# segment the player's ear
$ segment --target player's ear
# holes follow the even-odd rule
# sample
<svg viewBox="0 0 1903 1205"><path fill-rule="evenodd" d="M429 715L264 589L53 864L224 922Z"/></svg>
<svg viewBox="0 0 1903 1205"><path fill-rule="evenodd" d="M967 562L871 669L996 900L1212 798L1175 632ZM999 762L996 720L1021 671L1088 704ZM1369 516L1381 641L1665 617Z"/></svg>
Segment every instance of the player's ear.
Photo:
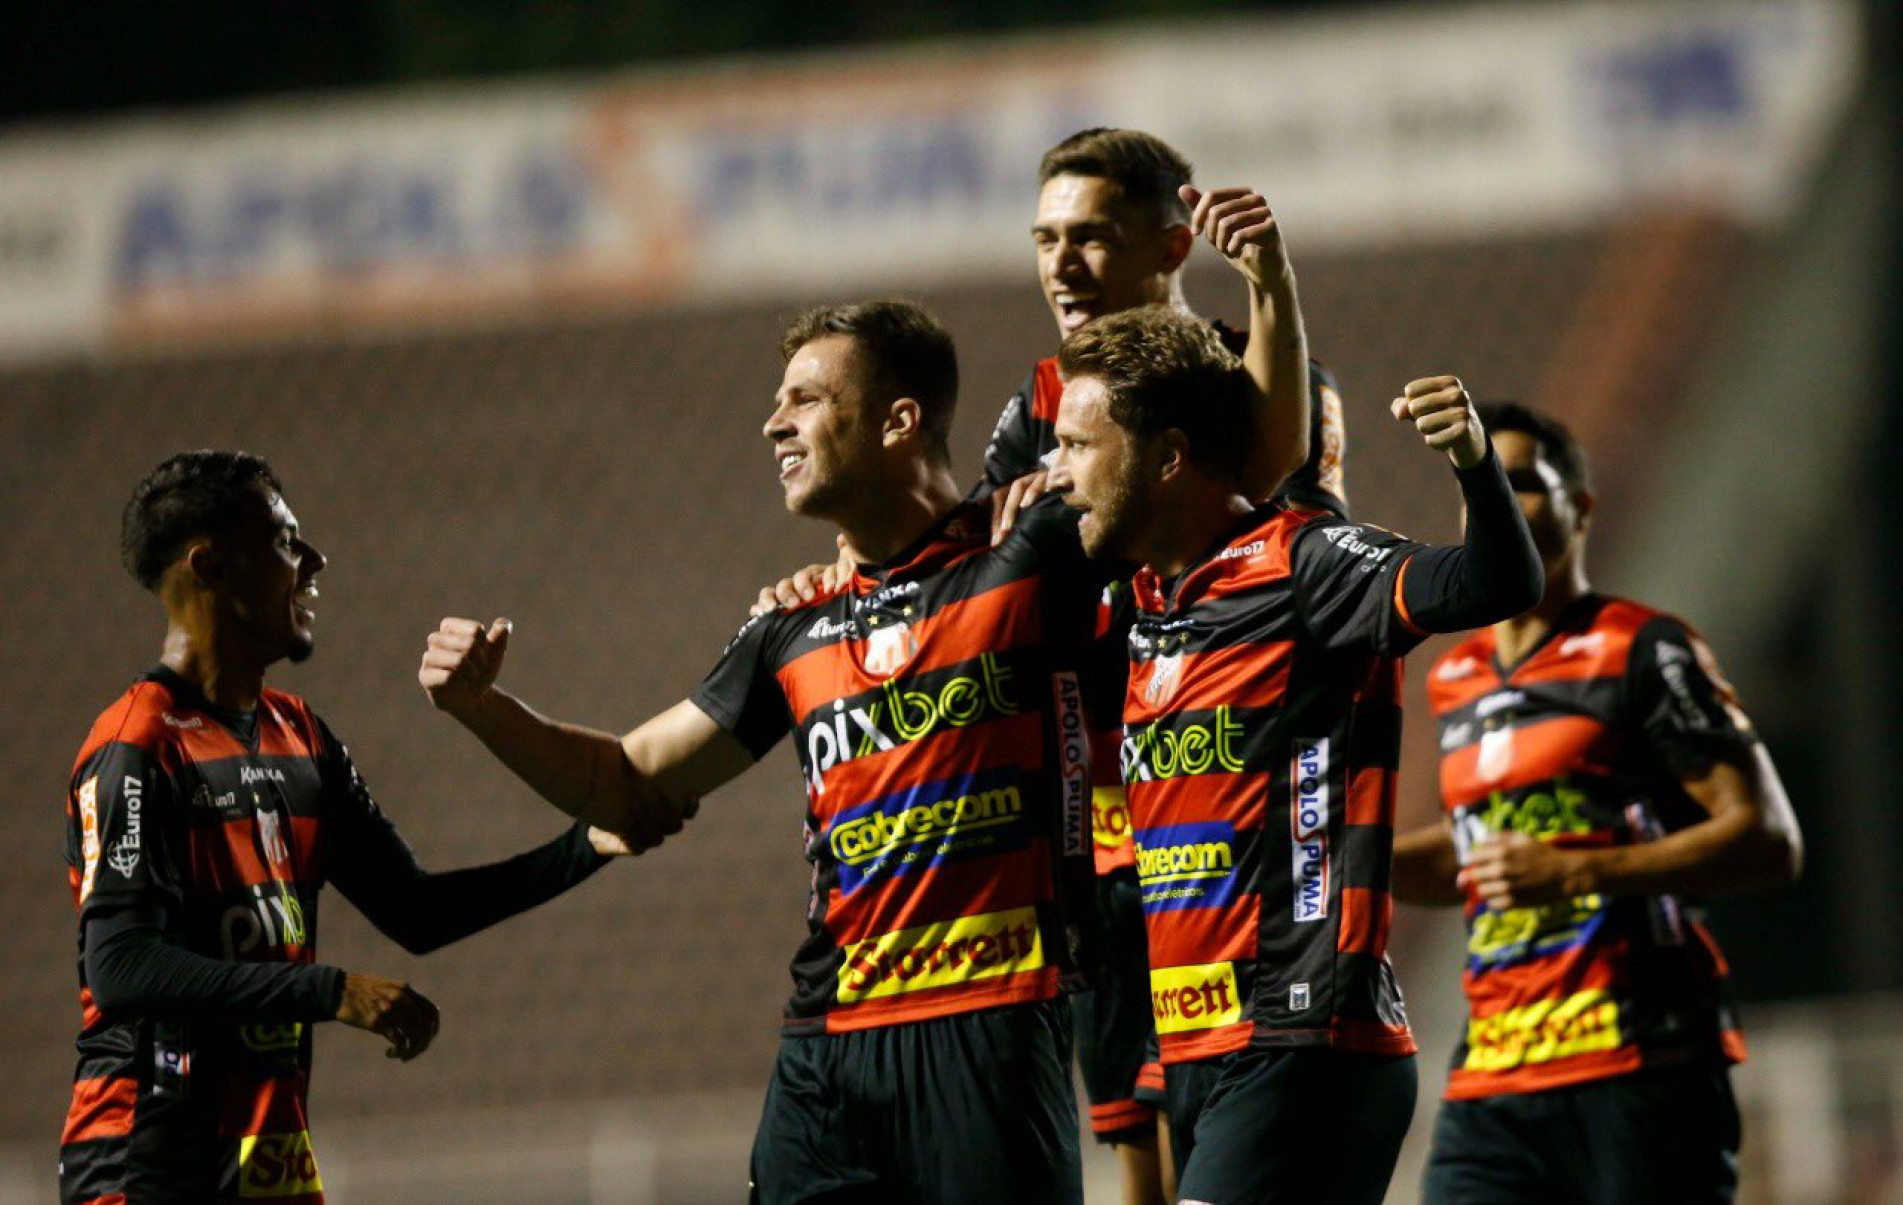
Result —
<svg viewBox="0 0 1903 1205"><path fill-rule="evenodd" d="M190 544L176 563L174 567L181 565L186 573L204 588L213 588L222 582L228 574L227 556L209 539L199 539Z"/></svg>
<svg viewBox="0 0 1903 1205"><path fill-rule="evenodd" d="M914 398L902 397L890 404L882 433L882 444L887 447L893 447L905 440L917 438L922 430L922 412L919 404Z"/></svg>
<svg viewBox="0 0 1903 1205"><path fill-rule="evenodd" d="M1572 499L1575 511L1575 530L1583 532L1589 529L1591 518L1596 508L1596 495L1589 489L1582 489L1572 493Z"/></svg>
<svg viewBox="0 0 1903 1205"><path fill-rule="evenodd" d="M1185 471L1189 463L1189 443L1186 435L1180 429L1168 428L1150 440L1149 457L1152 476L1158 483L1168 481Z"/></svg>
<svg viewBox="0 0 1903 1205"><path fill-rule="evenodd" d="M1172 223L1164 228L1164 260L1160 270L1164 272L1173 272L1181 268L1189 256L1196 240L1188 225L1183 223Z"/></svg>

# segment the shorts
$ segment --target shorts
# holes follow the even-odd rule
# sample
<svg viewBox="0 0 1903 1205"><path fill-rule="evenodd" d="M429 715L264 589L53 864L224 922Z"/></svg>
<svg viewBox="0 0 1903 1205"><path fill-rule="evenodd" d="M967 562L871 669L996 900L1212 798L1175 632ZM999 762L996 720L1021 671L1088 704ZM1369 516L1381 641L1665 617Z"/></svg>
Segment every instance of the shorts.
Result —
<svg viewBox="0 0 1903 1205"><path fill-rule="evenodd" d="M1608 1079L1542 1091L1443 1102L1435 1128L1421 1199L1429 1205L1491 1205L1534 1201L1559 1205L1698 1205L1732 1202L1737 1188L1741 1125L1727 1070L1699 1067L1648 1069Z"/></svg>
<svg viewBox="0 0 1903 1205"><path fill-rule="evenodd" d="M1157 1113L1156 1102L1138 1099L1137 1086L1142 1067L1155 1056L1145 1052L1155 1041L1148 972L1147 941L1139 884L1133 867L1097 878L1098 958L1091 977L1094 988L1071 996L1079 1068L1089 1101L1090 1129L1101 1143L1123 1143L1154 1134Z"/></svg>
<svg viewBox="0 0 1903 1205"><path fill-rule="evenodd" d="M750 1161L755 1205L899 1203L906 1205L1082 1205L1077 1109L1069 1073L1071 1046L1069 1007L1062 1000L1004 1007L854 1032L783 1038Z"/></svg>
<svg viewBox="0 0 1903 1205"><path fill-rule="evenodd" d="M1179 1205L1268 1205L1274 1203L1382 1205L1411 1118L1418 1086L1414 1055L1370 1055L1322 1047L1250 1050L1166 1067L1167 1116L1179 1180Z"/></svg>

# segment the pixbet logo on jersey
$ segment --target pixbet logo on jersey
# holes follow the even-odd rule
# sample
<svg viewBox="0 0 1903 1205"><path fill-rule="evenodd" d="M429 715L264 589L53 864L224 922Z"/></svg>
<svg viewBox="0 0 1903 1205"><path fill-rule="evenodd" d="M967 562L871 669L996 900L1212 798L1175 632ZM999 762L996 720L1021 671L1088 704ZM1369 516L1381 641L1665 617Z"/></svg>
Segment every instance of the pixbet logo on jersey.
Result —
<svg viewBox="0 0 1903 1205"><path fill-rule="evenodd" d="M1329 898L1328 866L1329 786L1329 738L1295 740L1292 773L1293 798L1290 812L1292 841L1293 920L1298 923L1322 920L1328 916Z"/></svg>
<svg viewBox="0 0 1903 1205"><path fill-rule="evenodd" d="M943 729L964 727L994 717L1016 715L1021 710L1013 695L1014 671L989 653L947 675L926 675L883 683L877 690L864 695L833 700L829 710L819 709L806 722L806 760L811 788L816 794L825 792L824 775L833 768L860 757L890 751Z"/></svg>
<svg viewBox="0 0 1903 1205"><path fill-rule="evenodd" d="M1121 742L1121 761L1125 782L1143 782L1212 773L1241 773L1245 768L1238 746L1245 729L1241 722L1234 719L1229 705L1220 705L1207 723L1179 724L1166 729L1160 721L1152 722Z"/></svg>

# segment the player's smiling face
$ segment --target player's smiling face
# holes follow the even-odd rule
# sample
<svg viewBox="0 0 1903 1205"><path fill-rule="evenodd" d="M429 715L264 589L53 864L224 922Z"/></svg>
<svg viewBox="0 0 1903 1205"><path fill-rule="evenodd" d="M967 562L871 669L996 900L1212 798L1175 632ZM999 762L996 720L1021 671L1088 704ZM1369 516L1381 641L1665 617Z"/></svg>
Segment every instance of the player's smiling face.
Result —
<svg viewBox="0 0 1903 1205"><path fill-rule="evenodd" d="M318 593L314 578L325 567L326 557L301 536L297 519L280 495L270 494L268 505L240 522L221 542L228 548L230 572L225 587L231 614L264 665L284 657L299 663L314 650L315 605Z"/></svg>
<svg viewBox="0 0 1903 1205"><path fill-rule="evenodd" d="M1062 335L1066 335L1098 317L1139 306L1171 300L1170 278L1181 261L1158 217L1124 197L1121 186L1105 178L1065 174L1053 177L1042 186L1033 231L1041 287Z"/></svg>
<svg viewBox="0 0 1903 1205"><path fill-rule="evenodd" d="M1054 483L1064 488L1063 501L1080 512L1079 537L1086 554L1094 558L1143 559L1136 539L1144 509L1138 502L1138 457L1135 437L1110 418L1108 389L1100 378L1081 375L1065 384L1054 429L1058 450Z"/></svg>
<svg viewBox="0 0 1903 1205"><path fill-rule="evenodd" d="M880 446L878 426L867 419L863 383L862 356L852 336L828 335L802 345L788 361L764 434L772 442L774 460L789 511L811 517L836 517L840 507L851 500L855 482L864 482Z"/></svg>

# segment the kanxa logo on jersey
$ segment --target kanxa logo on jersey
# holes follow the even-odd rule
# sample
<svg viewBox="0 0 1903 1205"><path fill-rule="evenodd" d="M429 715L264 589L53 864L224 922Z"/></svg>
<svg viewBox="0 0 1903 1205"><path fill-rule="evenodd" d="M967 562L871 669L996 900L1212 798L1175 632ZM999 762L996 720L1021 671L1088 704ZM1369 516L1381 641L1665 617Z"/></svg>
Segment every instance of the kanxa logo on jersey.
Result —
<svg viewBox="0 0 1903 1205"><path fill-rule="evenodd" d="M1237 873L1238 857L1236 833L1228 822L1205 822L1143 829L1136 834L1136 862L1145 913L1182 909L1225 906L1235 899L1242 876Z"/></svg>
<svg viewBox="0 0 1903 1205"><path fill-rule="evenodd" d="M1125 783L1163 780L1212 773L1240 773L1246 770L1242 745L1245 730L1229 705L1220 705L1204 720L1184 723L1185 712L1172 716L1168 725L1160 720L1141 727L1121 743L1120 758Z"/></svg>
<svg viewBox="0 0 1903 1205"><path fill-rule="evenodd" d="M1234 963L1224 963L1152 968L1150 979L1153 1014L1158 1034L1170 1034L1214 1028L1239 1022L1242 1018L1241 997Z"/></svg>
<svg viewBox="0 0 1903 1205"><path fill-rule="evenodd" d="M1029 834L1017 772L1008 768L923 784L841 812L827 832L827 845L838 864L841 891L849 896L867 883L936 866L946 861L985 856L1026 847Z"/></svg>
<svg viewBox="0 0 1903 1205"><path fill-rule="evenodd" d="M1027 907L966 917L887 933L848 945L837 978L837 999L844 1004L1039 969L1046 965L1035 908Z"/></svg>
<svg viewBox="0 0 1903 1205"><path fill-rule="evenodd" d="M1291 823L1291 863L1293 892L1292 915L1296 923L1319 921L1329 916L1329 876L1328 833L1330 817L1329 738L1297 739L1293 748Z"/></svg>
<svg viewBox="0 0 1903 1205"><path fill-rule="evenodd" d="M838 766L861 757L895 750L902 745L950 729L961 728L990 719L1020 714L1014 670L990 653L947 670L885 682L877 689L814 709L802 723L805 760L810 785L815 795L825 792L824 774Z"/></svg>
<svg viewBox="0 0 1903 1205"><path fill-rule="evenodd" d="M1075 673L1058 672L1052 675L1053 698L1059 753L1062 855L1071 857L1084 855L1090 849L1091 787L1090 741L1080 684Z"/></svg>
<svg viewBox="0 0 1903 1205"><path fill-rule="evenodd" d="M239 1197L244 1198L268 1198L296 1196L320 1193L323 1188L308 1130L294 1133L246 1135L239 1142Z"/></svg>

